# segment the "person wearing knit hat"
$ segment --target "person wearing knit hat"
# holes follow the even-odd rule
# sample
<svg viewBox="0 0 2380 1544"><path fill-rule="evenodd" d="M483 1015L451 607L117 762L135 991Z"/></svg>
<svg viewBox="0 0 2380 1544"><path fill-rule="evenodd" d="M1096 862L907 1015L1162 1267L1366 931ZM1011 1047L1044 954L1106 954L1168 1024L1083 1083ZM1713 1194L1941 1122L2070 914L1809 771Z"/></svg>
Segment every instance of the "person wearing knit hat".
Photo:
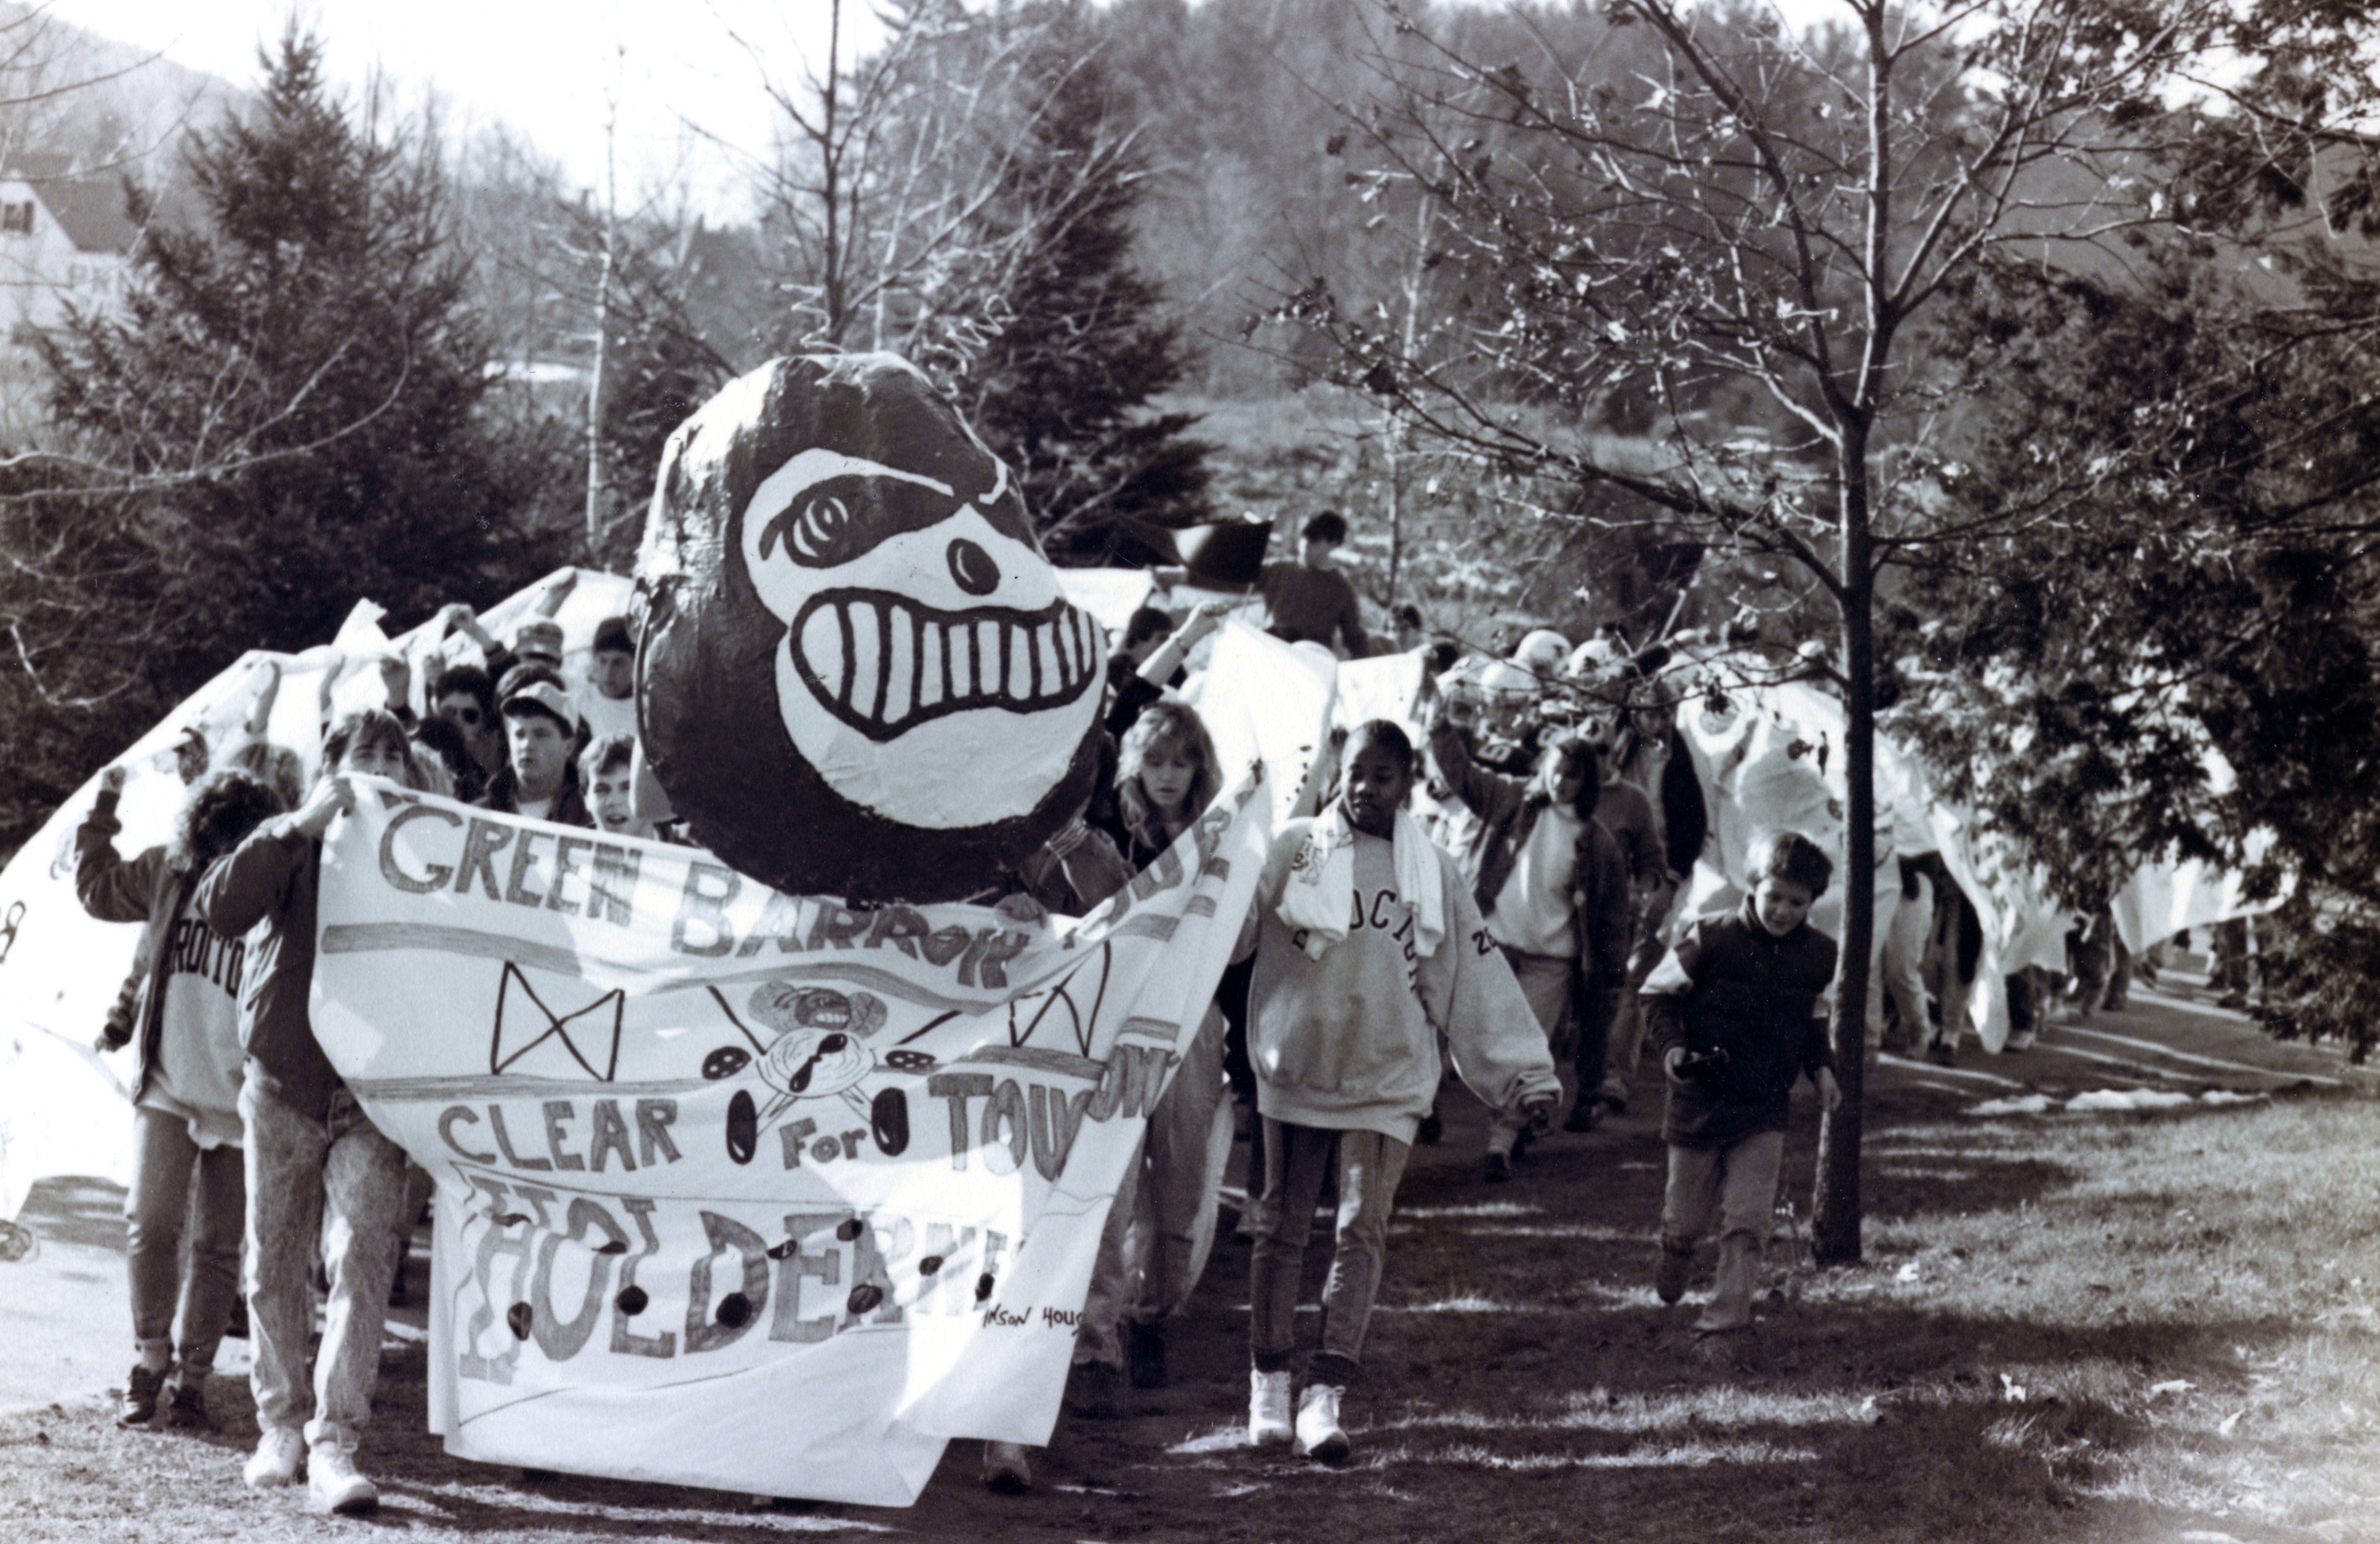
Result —
<svg viewBox="0 0 2380 1544"><path fill-rule="evenodd" d="M560 625L548 617L539 616L523 621L515 631L513 652L522 663L538 663L559 669L563 662L564 634Z"/></svg>

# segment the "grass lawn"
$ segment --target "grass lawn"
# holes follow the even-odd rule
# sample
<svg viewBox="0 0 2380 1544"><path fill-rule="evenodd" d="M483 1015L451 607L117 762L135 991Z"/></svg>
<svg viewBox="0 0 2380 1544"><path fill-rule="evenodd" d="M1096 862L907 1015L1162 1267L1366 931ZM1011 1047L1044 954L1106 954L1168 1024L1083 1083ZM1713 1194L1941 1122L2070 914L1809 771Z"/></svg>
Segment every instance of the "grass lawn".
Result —
<svg viewBox="0 0 2380 1544"><path fill-rule="evenodd" d="M212 1392L224 1429L204 1438L116 1431L98 1401L0 1421L0 1540L303 1538L381 1529L428 1541L629 1537L652 1540L897 1534L935 1538L1905 1540L2374 1540L2380 1527L2380 1102L2314 1095L2183 1112L1968 1118L1945 1093L1871 1085L1865 1265L1819 1273L1791 1239L1772 1247L1766 1318L1755 1335L1699 1345L1686 1330L1703 1283L1673 1310L1650 1294L1662 1150L1649 1117L1540 1144L1508 1186L1479 1182L1476 1125L1452 1120L1444 1146L1415 1152L1366 1349L1366 1382L1348 1401L1354 1455L1337 1471L1244 1449L1246 1245L1226 1238L1172 1345L1172 1388L1126 1395L1119 1419L1063 1421L1028 1496L998 1500L975 1485L976 1445L958 1443L915 1510L748 1508L740 1498L567 1477L545 1481L448 1459L421 1430L423 1352L391 1349L363 1465L384 1487L377 1520L333 1523L305 1514L297 1495L244 1492L237 1470L255 1430L243 1383L218 1378ZM1789 1192L1804 1190L1814 1124L1805 1109L1788 1156Z"/></svg>

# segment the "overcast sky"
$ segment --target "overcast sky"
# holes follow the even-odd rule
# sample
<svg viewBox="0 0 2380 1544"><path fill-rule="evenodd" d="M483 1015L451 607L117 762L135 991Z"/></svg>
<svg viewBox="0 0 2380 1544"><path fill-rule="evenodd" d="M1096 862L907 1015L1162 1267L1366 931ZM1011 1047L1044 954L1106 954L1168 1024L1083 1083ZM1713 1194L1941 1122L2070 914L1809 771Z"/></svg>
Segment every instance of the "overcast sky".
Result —
<svg viewBox="0 0 2380 1544"><path fill-rule="evenodd" d="M411 100L432 84L450 103L452 128L501 117L562 162L575 183L599 188L603 173L607 96L619 99L621 190L624 204L659 182L686 186L698 208L724 217L744 213L736 177L724 156L686 128L687 119L754 154L771 142L771 114L752 54L735 40L745 38L781 79L794 79L804 55L824 62L829 0L313 0L298 10L326 39L333 77L356 83L377 63ZM291 9L288 0L53 0L56 18L248 87L258 79L257 45L277 36ZM845 59L852 52L851 26L874 29L862 0L846 0Z"/></svg>

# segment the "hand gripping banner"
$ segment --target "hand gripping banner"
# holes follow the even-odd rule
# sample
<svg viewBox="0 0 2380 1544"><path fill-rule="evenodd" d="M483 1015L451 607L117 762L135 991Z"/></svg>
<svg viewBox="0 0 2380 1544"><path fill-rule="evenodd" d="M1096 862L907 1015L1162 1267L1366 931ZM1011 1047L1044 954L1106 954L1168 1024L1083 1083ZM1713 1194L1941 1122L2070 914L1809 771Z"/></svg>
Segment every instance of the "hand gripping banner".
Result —
<svg viewBox="0 0 2380 1544"><path fill-rule="evenodd" d="M953 1436L1045 1442L1055 1420L1102 1222L1145 1125L1226 964L1263 859L1271 797L1252 771L1133 884L1078 924L967 905L863 908L771 893L691 848L628 842L407 794L379 783L325 844L313 1013L319 1039L375 1123L437 1177L429 1416L451 1453L480 1461L877 1505L914 1501Z"/></svg>

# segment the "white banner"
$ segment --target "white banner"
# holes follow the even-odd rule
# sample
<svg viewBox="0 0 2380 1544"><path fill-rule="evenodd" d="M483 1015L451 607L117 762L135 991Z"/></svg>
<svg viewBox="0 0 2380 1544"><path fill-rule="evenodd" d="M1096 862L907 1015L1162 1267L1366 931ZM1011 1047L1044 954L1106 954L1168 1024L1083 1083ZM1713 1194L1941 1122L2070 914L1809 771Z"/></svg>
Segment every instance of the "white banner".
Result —
<svg viewBox="0 0 2380 1544"><path fill-rule="evenodd" d="M130 1048L103 1055L92 1047L132 967L141 928L94 920L84 912L77 896L75 835L96 802L97 771L0 872L0 1217L14 1218L33 1183L53 1175L82 1173L128 1185L130 1175L129 1086L136 1065ZM170 840L186 789L175 749L193 728L217 748L238 737L274 664L283 673L267 727L273 740L311 757L318 743L317 705L330 654L317 650L296 657L252 652L224 672L146 734L115 762L128 770L115 845L125 859Z"/></svg>
<svg viewBox="0 0 2380 1544"><path fill-rule="evenodd" d="M698 852L493 814L381 785L325 844L313 1013L317 1036L375 1123L437 1176L430 1421L455 1454L489 1462L878 1505L913 1501L952 1436L1044 1442L1055 1419L1104 1213L1181 1047L1197 1027L1249 903L1269 830L1265 783L1244 775L1162 859L1081 924L965 906L864 909L767 892Z"/></svg>
<svg viewBox="0 0 2380 1544"><path fill-rule="evenodd" d="M1751 840L1762 832L1793 828L1815 839L1841 863L1845 846L1845 716L1840 701L1805 681L1752 687L1726 680L1724 712L1688 696L1677 715L1709 806L1712 833L1676 917L1683 918L1734 904ZM2068 914L2052 904L2015 845L1973 826L1964 811L1935 798L1919 760L1880 732L1876 737L1876 937L1880 942L1900 897L1895 856L1939 851L1950 874L1976 908L1985 939L1967 1012L1985 1049L1998 1052L2010 1031L2003 974L2043 960L2046 949L2061 952ZM1812 911L1813 924L1840 939L1843 886L1838 882Z"/></svg>
<svg viewBox="0 0 2380 1544"><path fill-rule="evenodd" d="M130 1049L103 1055L91 1049L133 963L141 928L94 921L83 913L75 893L74 833L94 806L100 768L0 872L0 1218L14 1218L33 1183L55 1174L91 1175L126 1185L130 1178ZM169 841L186 789L174 748L195 727L216 755L237 740L277 669L264 737L297 754L310 777L318 757L326 684L345 654L360 661L392 648L413 667L412 699L421 709L433 667L435 619L390 641L378 626L382 609L366 600L354 608L334 643L295 656L251 650L182 703L116 760L129 773L117 814L125 826L115 844L124 858ZM628 610L631 581L617 576L564 568L491 608L481 624L501 640L569 582L553 617L564 627L566 680L580 683L598 622ZM382 702L385 692L376 669L349 669L328 694L332 711Z"/></svg>
<svg viewBox="0 0 2380 1544"><path fill-rule="evenodd" d="M2245 900L2246 876L2242 871L2213 869L2196 859L2179 864L2160 863L2141 867L2113 898L2112 912L2120 937L2134 954L2185 930L2272 912L2293 892L2293 882L2283 884L2273 897L2261 901ZM2250 858L2260 858L2270 845L2270 833L2259 833L2250 840Z"/></svg>

